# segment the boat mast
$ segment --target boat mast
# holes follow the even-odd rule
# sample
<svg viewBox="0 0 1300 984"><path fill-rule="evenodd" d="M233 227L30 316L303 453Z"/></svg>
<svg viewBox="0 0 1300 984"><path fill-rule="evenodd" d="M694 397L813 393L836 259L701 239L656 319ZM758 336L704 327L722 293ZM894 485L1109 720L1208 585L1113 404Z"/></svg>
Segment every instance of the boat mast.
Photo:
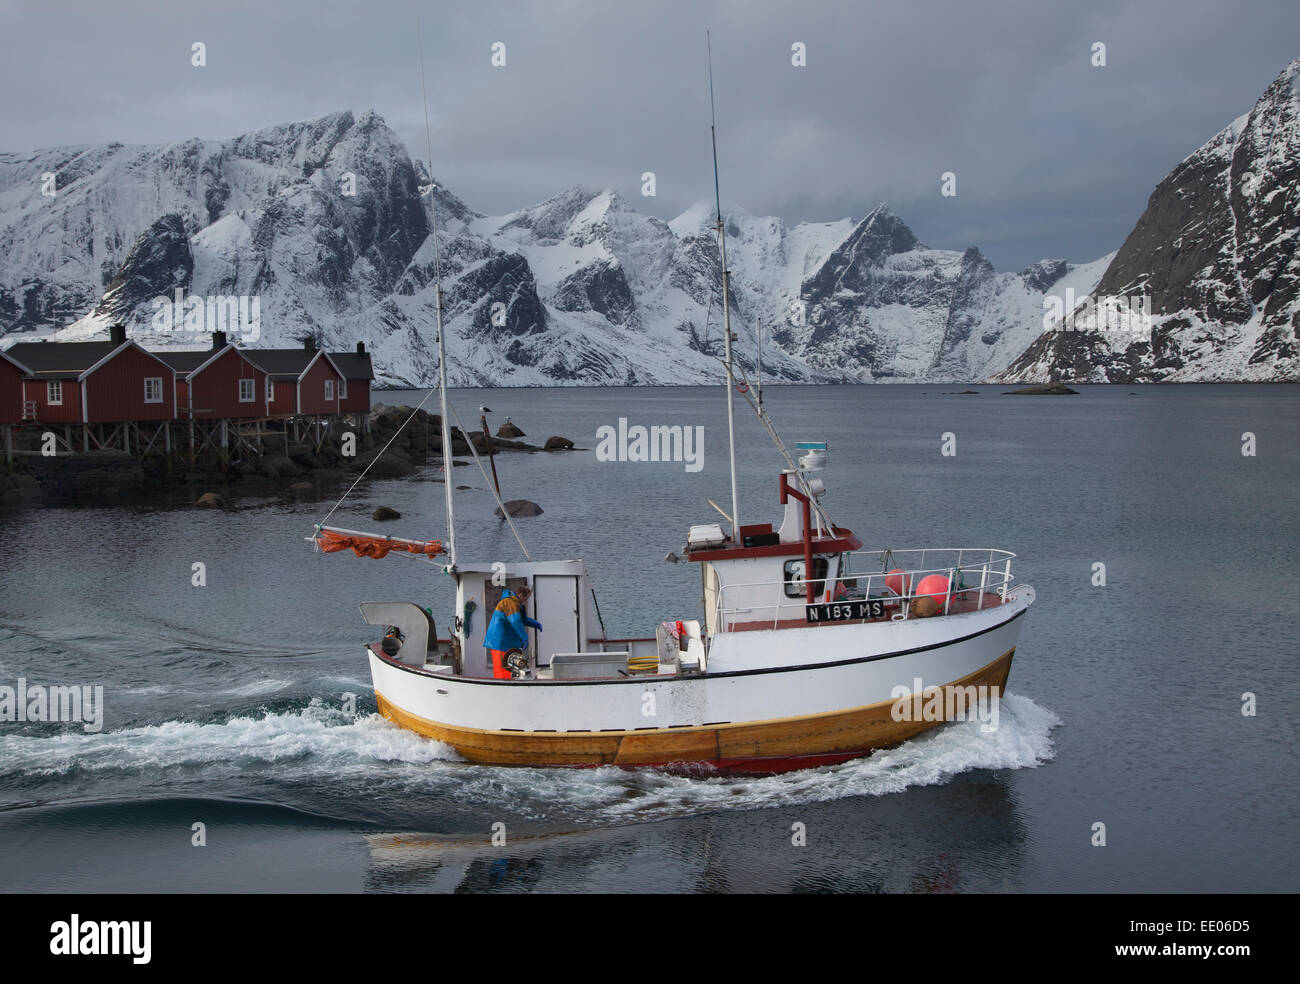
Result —
<svg viewBox="0 0 1300 984"><path fill-rule="evenodd" d="M722 284L722 302L724 325L728 434L732 508L731 518L733 543L739 543L739 530L738 495L736 475L734 408L734 384L732 360L732 335L729 319L729 272L727 266L725 246L725 228L721 212L716 143L716 122L711 61L711 39L706 31L709 56L709 75L712 145L715 182L716 223L720 252Z"/></svg>
<svg viewBox="0 0 1300 984"><path fill-rule="evenodd" d="M440 282L440 265L436 221L436 199L432 171L431 132L429 122L423 53L422 32L417 14L417 33L419 42L422 92L424 108L429 175L428 195L430 200L431 232L434 255L434 277L436 309L437 342L439 358L439 379L444 486L448 529L447 548L447 570L454 570L456 558L452 471L453 467L447 396L446 354L443 323L443 294Z"/></svg>

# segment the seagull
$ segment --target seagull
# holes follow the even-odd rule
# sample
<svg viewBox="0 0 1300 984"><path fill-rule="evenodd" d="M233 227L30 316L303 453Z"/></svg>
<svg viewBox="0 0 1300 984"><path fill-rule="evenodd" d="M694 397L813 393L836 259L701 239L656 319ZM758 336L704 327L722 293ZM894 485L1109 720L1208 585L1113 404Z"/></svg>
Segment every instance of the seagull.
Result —
<svg viewBox="0 0 1300 984"><path fill-rule="evenodd" d="M481 405L479 408L480 412L486 413L493 412L490 407L485 406Z"/></svg>

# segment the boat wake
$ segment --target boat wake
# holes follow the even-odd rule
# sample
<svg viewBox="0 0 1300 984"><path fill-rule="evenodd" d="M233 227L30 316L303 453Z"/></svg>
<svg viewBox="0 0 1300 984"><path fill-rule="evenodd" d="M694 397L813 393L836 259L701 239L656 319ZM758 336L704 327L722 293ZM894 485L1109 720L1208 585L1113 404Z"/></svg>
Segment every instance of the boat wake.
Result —
<svg viewBox="0 0 1300 984"><path fill-rule="evenodd" d="M617 819L633 822L717 809L756 809L821 802L859 796L881 796L920 786L941 784L961 773L983 769L995 770L1033 768L1052 759L1056 752L1049 732L1062 723L1058 716L1025 697L1007 693L1002 702L999 728L985 733L978 721L954 723L930 730L900 746L845 763L765 777L687 776L659 770L630 770L606 768L565 772L563 781L555 781L555 770L518 770L534 795L567 805L588 814L594 810L606 820Z"/></svg>
<svg viewBox="0 0 1300 984"><path fill-rule="evenodd" d="M46 787L77 779L78 793L87 793L81 780L115 782L125 776L145 777L154 788L173 777L219 783L231 790L250 779L285 785L327 780L335 790L354 780L373 794L386 786L391 794L416 795L430 807L439 802L506 813L538 822L555 821L583 825L614 822L633 823L716 810L755 809L901 792L911 787L935 785L972 770L1033 768L1055 757L1051 731L1062 722L1054 713L1025 697L1009 694L1003 699L998 729L985 733L978 721L955 723L931 730L895 748L842 764L766 777L688 776L656 770L603 767L584 769L502 768L465 764L450 747L403 730L374 714L353 717L314 698L308 705L207 723L179 720L97 734L71 731L50 735L10 735L0 739L0 785L8 795L53 793Z"/></svg>
<svg viewBox="0 0 1300 984"><path fill-rule="evenodd" d="M458 758L449 747L400 730L373 714L356 718L315 698L305 708L264 712L259 716L238 716L225 721L206 723L180 720L95 734L74 730L47 736L8 736L0 739L0 774L32 776L143 770L181 766L204 768L204 772L236 775L243 770L294 764L298 773L367 769L378 763L424 764Z"/></svg>

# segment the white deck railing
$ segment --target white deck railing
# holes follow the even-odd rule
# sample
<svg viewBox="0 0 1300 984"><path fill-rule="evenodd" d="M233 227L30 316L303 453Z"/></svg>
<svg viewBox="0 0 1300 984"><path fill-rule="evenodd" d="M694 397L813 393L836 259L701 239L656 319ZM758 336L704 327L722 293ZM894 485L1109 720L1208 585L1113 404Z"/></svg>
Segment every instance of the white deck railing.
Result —
<svg viewBox="0 0 1300 984"><path fill-rule="evenodd" d="M991 604L1003 604L1014 581L1010 565L1016 554L991 548L928 548L912 550L856 551L842 555L844 568L837 577L817 580L814 604L831 604L859 601L881 601L887 618L897 620L912 617L912 605L919 597L930 597L942 602L942 615L981 610ZM807 603L804 582L777 581L725 585L719 593L714 622L715 632L734 631L736 626L756 627L754 623L769 622L774 629L783 620L806 620ZM932 574L946 577L950 589L944 594L916 591L921 581ZM777 598L776 604L740 604L739 599L756 595ZM843 618L807 624L838 624L873 620L867 616L859 618ZM787 583L799 584L798 597L786 596Z"/></svg>

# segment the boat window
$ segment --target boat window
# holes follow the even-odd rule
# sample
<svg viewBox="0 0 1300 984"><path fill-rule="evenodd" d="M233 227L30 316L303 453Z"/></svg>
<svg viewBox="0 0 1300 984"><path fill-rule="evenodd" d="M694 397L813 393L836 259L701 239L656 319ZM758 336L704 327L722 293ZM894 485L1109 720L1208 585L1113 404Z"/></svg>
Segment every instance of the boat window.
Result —
<svg viewBox="0 0 1300 984"><path fill-rule="evenodd" d="M784 566L784 592L786 596L792 598L806 595L805 571L805 560L801 559L787 561ZM822 591L823 583L827 575L828 567L828 560L824 557L813 557L812 562L812 575L814 596Z"/></svg>

